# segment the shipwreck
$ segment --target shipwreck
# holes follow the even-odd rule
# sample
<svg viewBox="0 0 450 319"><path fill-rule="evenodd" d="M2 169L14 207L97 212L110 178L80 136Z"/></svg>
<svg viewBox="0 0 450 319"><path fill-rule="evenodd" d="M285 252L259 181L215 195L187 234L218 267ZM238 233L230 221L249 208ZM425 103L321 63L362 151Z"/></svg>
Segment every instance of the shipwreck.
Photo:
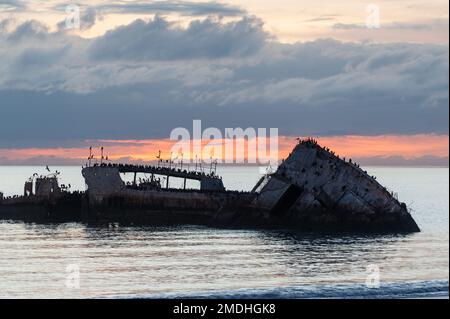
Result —
<svg viewBox="0 0 450 319"><path fill-rule="evenodd" d="M288 157L278 167L275 172L263 176L250 192L227 191L221 178L213 172L208 174L168 167L104 163L84 166L81 171L87 186L86 192L70 192L67 188L60 186L56 175L34 178L26 182L23 195L5 199L0 192L0 219L21 220L31 222L59 222L112 223L139 225L169 225L192 224L220 227L255 228L278 228L311 231L378 232L416 232L420 230L404 203L355 163L340 158L329 149L321 146L313 139L306 139L299 142ZM172 177L180 178L184 181L183 188L170 189L168 180ZM200 185L199 189L186 189L186 180L197 180ZM135 174L132 182L123 182L121 173ZM137 180L137 174L145 174L150 178ZM165 176L165 186L157 176Z"/></svg>

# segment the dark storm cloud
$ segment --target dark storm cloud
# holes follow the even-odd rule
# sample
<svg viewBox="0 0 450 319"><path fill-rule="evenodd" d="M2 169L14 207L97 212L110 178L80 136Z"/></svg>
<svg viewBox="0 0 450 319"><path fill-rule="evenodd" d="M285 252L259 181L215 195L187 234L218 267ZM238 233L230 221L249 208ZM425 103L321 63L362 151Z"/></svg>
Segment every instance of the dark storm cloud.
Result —
<svg viewBox="0 0 450 319"><path fill-rule="evenodd" d="M248 55L254 53L264 45L268 36L261 28L262 24L260 20L253 18L244 18L236 22L230 22L225 24L209 19L191 22L187 28L175 27L162 17L156 17L148 22L137 20L129 25L121 27L109 32L104 36L93 42L89 50L91 57L97 60L157 60L185 59L198 58L216 58Z"/></svg>
<svg viewBox="0 0 450 319"><path fill-rule="evenodd" d="M162 17L148 22L138 21L110 32L103 36L88 40L58 32L52 33L30 22L7 34L0 34L0 111L0 147L63 146L70 140L167 138L172 129L180 126L190 128L194 119L202 119L204 127L278 127L282 135L330 135L353 134L358 135L448 133L448 46L421 44L391 44L345 43L333 40L319 40L305 43L282 44L267 36L258 21L250 17L227 23L210 19L197 21L185 28L172 25Z"/></svg>

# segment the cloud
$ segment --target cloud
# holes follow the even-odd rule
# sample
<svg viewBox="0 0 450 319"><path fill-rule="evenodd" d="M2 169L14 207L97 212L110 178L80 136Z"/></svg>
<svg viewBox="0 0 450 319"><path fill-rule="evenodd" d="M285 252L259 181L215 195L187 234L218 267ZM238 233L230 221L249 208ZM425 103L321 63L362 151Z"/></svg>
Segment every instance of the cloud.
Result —
<svg viewBox="0 0 450 319"><path fill-rule="evenodd" d="M112 1L106 4L99 5L94 8L104 13L115 13L138 14L153 14L157 13L161 14L176 13L187 16L206 16L210 15L231 16L241 16L246 15L246 11L239 7L213 1L207 2L172 1L163 1L145 2L141 1L123 2Z"/></svg>
<svg viewBox="0 0 450 319"><path fill-rule="evenodd" d="M24 1L16 0L0 0L0 12L5 11L15 11L22 10L26 8L26 3L25 5Z"/></svg>
<svg viewBox="0 0 450 319"><path fill-rule="evenodd" d="M305 22L319 22L328 21L332 21L337 20L335 19L341 15L333 14L335 15L322 15L309 19L302 21Z"/></svg>
<svg viewBox="0 0 450 319"><path fill-rule="evenodd" d="M395 30L432 30L437 28L442 29L446 28L448 31L448 25L449 21L447 17L447 19L435 19L421 23L396 22L384 23L381 22L380 29ZM338 30L359 30L370 29L364 24L339 23L333 24L333 29Z"/></svg>
<svg viewBox="0 0 450 319"><path fill-rule="evenodd" d="M259 19L246 17L230 22L210 18L196 20L184 27L171 23L166 18L158 17L149 21L139 20L95 38L87 39L61 32L50 32L45 26L33 21L22 24L16 30L0 33L0 114L0 148L49 144L63 146L66 140L167 138L174 127L191 127L193 119L202 119L204 127L278 127L282 135L323 135L448 134L448 71L448 45L404 44L345 43L329 39L284 45L266 33Z"/></svg>
<svg viewBox="0 0 450 319"><path fill-rule="evenodd" d="M82 25L80 26L85 30L90 29L95 23L97 19L97 15L96 11L92 9L91 10L87 9L84 14L81 18Z"/></svg>
<svg viewBox="0 0 450 319"><path fill-rule="evenodd" d="M61 157L51 156L43 156L29 157L21 159L11 159L4 157L0 157L0 165L3 166L44 166L44 167L48 165L53 166L61 165L68 166L75 166L84 165L83 161L79 159L74 159Z"/></svg>
<svg viewBox="0 0 450 319"><path fill-rule="evenodd" d="M100 15L119 14L148 15L163 15L176 14L189 17L205 17L209 16L228 17L242 17L247 15L247 11L241 7L214 1L204 2L180 1L108 1L101 4L95 4L91 2L83 3L79 4L80 10L85 10L90 12L94 12ZM66 10L66 4L58 4L52 7L53 10L63 12Z"/></svg>
<svg viewBox="0 0 450 319"><path fill-rule="evenodd" d="M268 36L262 29L262 22L255 18L245 17L238 21L224 23L210 18L191 22L187 28L175 26L163 18L157 16L152 20L146 22L142 20L137 20L129 25L117 28L93 42L89 50L90 56L96 60L135 60L139 61L152 60L161 60L211 58L233 57L244 56L254 53L264 45Z"/></svg>
<svg viewBox="0 0 450 319"><path fill-rule="evenodd" d="M80 18L80 30L83 31L91 29L95 24L97 20L99 17L96 10L91 8L87 8L87 9L81 11ZM60 31L69 31L73 29L67 29L66 24L66 20L62 20L64 21L60 21L57 25L57 29Z"/></svg>
<svg viewBox="0 0 450 319"><path fill-rule="evenodd" d="M448 166L448 135L431 135L375 136L332 136L319 138L319 143L324 146L332 148L337 154L355 160L359 163L371 165L421 165ZM111 161L139 162L144 161L156 160L155 156L161 150L163 159L169 157L172 148L176 142L168 139L148 139L146 140L95 140L73 141L66 142L65 147L42 147L0 149L0 165L11 164L20 165L33 164L81 164L85 162L89 148L93 146L93 154L97 157L102 146ZM286 158L298 141L294 136L279 136L278 159ZM189 154L185 154L185 160L189 160ZM216 146L222 143L216 141Z"/></svg>
<svg viewBox="0 0 450 319"><path fill-rule="evenodd" d="M14 19L5 19L0 21L0 34L3 33L7 33L14 21Z"/></svg>
<svg viewBox="0 0 450 319"><path fill-rule="evenodd" d="M12 32L8 35L7 39L10 41L16 42L30 39L33 40L41 40L48 35L49 29L46 25L36 20L31 20L25 22L21 24Z"/></svg>
<svg viewBox="0 0 450 319"><path fill-rule="evenodd" d="M385 157L381 156L369 157L357 158L354 160L362 165L369 166L400 166L402 167L409 166L413 167L418 166L426 166L445 167L449 167L449 157L443 157L426 155L415 158L406 158L402 156L393 156Z"/></svg>

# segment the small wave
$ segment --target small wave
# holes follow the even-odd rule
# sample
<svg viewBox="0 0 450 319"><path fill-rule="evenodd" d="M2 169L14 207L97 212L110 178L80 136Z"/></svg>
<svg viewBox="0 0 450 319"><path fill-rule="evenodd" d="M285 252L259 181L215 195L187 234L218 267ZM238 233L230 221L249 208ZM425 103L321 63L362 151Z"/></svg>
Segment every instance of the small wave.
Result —
<svg viewBox="0 0 450 319"><path fill-rule="evenodd" d="M449 282L444 280L435 280L431 281L419 281L400 283L393 283L381 284L379 288L369 288L364 285L323 285L325 286L312 285L297 287L285 287L254 289L244 289L217 291L179 293L170 293L146 296L135 296L135 298L168 299L274 299L318 299L322 298L343 299L381 299L404 298L448 298L449 294Z"/></svg>

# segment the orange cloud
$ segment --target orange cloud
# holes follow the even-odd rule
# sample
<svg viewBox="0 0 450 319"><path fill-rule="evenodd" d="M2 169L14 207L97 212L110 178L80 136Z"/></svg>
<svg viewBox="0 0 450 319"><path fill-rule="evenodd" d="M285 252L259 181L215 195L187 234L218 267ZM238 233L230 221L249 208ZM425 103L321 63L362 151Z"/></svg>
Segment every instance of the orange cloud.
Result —
<svg viewBox="0 0 450 319"><path fill-rule="evenodd" d="M347 157L363 157L386 156L402 156L406 158L413 158L428 155L444 157L449 155L449 135L421 134L423 135L399 136L392 135L376 136L346 136L324 137L318 139L320 143L326 145L331 148L337 153Z"/></svg>
<svg viewBox="0 0 450 319"><path fill-rule="evenodd" d="M334 136L317 138L320 144L333 149L337 154L350 158L401 156L405 158L410 159L428 155L440 157L449 157L449 135L422 134L420 135L407 135L398 136L394 135L372 136ZM96 158L100 157L100 146L105 146L105 154L111 160L129 160L154 161L160 149L162 153L162 157L166 159L170 157L171 148L177 142L167 139L149 139L145 140L108 140L86 141L86 148L36 148L14 149L0 149L0 157L9 160L22 160L40 157L49 157L74 160L78 160L82 163L86 162L89 152L89 145L95 145L94 154ZM278 158L286 158L297 142L295 137L281 136L279 140ZM214 152L214 158L225 159L229 156ZM192 152L184 155L185 159L194 159L196 155ZM224 140L217 140L214 144L221 144ZM248 151L244 151L245 159L249 155ZM204 146L210 141L203 141L202 145Z"/></svg>

